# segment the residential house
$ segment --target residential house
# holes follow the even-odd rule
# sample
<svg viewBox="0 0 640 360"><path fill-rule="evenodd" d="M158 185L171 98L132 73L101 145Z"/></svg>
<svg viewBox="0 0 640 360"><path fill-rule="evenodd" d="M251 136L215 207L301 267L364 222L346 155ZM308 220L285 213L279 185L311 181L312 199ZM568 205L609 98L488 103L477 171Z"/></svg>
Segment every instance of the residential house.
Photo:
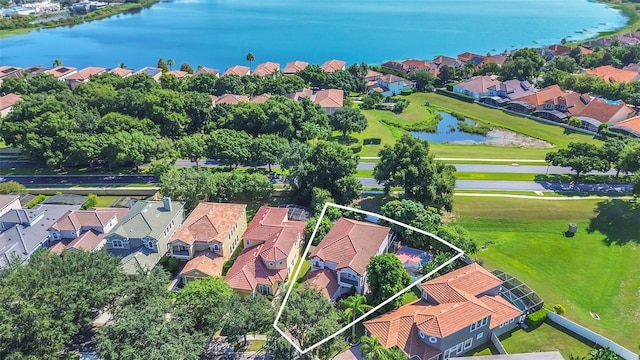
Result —
<svg viewBox="0 0 640 360"><path fill-rule="evenodd" d="M172 71L168 71L167 74L172 75L179 79L182 78L190 76L193 76L189 72L180 70L170 70Z"/></svg>
<svg viewBox="0 0 640 360"><path fill-rule="evenodd" d="M0 193L0 217L5 214L11 210L16 209L21 209L20 199L20 195L14 194L9 194L5 195Z"/></svg>
<svg viewBox="0 0 640 360"><path fill-rule="evenodd" d="M234 105L239 103L240 102L249 102L249 97L244 95L228 94L224 94L220 96L215 100L215 104L229 104Z"/></svg>
<svg viewBox="0 0 640 360"><path fill-rule="evenodd" d="M514 101L509 102L507 106L511 110L527 114L536 109L544 105L545 101L562 96L566 94L558 85L552 85L536 91L532 94L524 96Z"/></svg>
<svg viewBox="0 0 640 360"><path fill-rule="evenodd" d="M364 79L365 80L367 84L367 88L371 88L376 87L378 86L378 82L377 82L384 74L381 73L373 70L368 69Z"/></svg>
<svg viewBox="0 0 640 360"><path fill-rule="evenodd" d="M107 68L95 67L87 67L71 75L66 77L65 80L72 89L76 86L81 83L88 82L91 76L100 74L106 72Z"/></svg>
<svg viewBox="0 0 640 360"><path fill-rule="evenodd" d="M435 64L439 69L443 66L447 66L452 68L457 69L461 68L464 64L464 63L457 59L451 57L443 56L439 56L433 59L432 63Z"/></svg>
<svg viewBox="0 0 640 360"><path fill-rule="evenodd" d="M341 60L332 59L327 61L321 65L322 70L323 70L327 73L331 73L335 72L339 70L345 70L346 62Z"/></svg>
<svg viewBox="0 0 640 360"><path fill-rule="evenodd" d="M267 93L266 93L264 94L263 94L250 98L249 102L254 103L261 104L265 102L270 98L272 97L272 95Z"/></svg>
<svg viewBox="0 0 640 360"><path fill-rule="evenodd" d="M13 66L0 66L0 85L1 85L4 79L9 78L22 77L22 68Z"/></svg>
<svg viewBox="0 0 640 360"><path fill-rule="evenodd" d="M432 70L433 64L429 62L423 60L413 59L408 59L403 61L402 62L402 66L403 64L404 71L410 74L414 72L416 70L424 70L428 71Z"/></svg>
<svg viewBox="0 0 640 360"><path fill-rule="evenodd" d="M159 82L160 78L162 75L162 69L155 67L143 67L143 68L135 72L134 75L145 74L149 75L150 76L155 80Z"/></svg>
<svg viewBox="0 0 640 360"><path fill-rule="evenodd" d="M246 66L237 65L227 68L227 70L223 73L223 77L225 75L236 75L241 77L243 76L250 75L250 68Z"/></svg>
<svg viewBox="0 0 640 360"><path fill-rule="evenodd" d="M180 274L184 283L188 283L190 280L209 276L221 276L223 263L228 260L241 242L241 236L247 227L246 205L242 204L200 202L168 242L170 256L183 260L189 260Z"/></svg>
<svg viewBox="0 0 640 360"><path fill-rule="evenodd" d="M218 97L214 95L209 95L212 103L212 107L216 107L215 106L217 103Z"/></svg>
<svg viewBox="0 0 640 360"><path fill-rule="evenodd" d="M363 323L367 333L378 338L381 344L388 348L396 346L409 358L424 360L439 360L457 357L489 341L493 335L498 336L516 328L524 318L523 312L499 295L503 282L478 264L474 263L422 284L422 295L420 299Z"/></svg>
<svg viewBox="0 0 640 360"><path fill-rule="evenodd" d="M392 74L388 74L379 77L377 81L377 86L384 96L392 96L400 94L402 91L414 89L416 83Z"/></svg>
<svg viewBox="0 0 640 360"><path fill-rule="evenodd" d="M484 60L483 65L489 63L495 63L500 66L502 66L509 56L505 54L497 54L495 55L489 55L484 58Z"/></svg>
<svg viewBox="0 0 640 360"><path fill-rule="evenodd" d="M276 73L280 71L280 64L278 63L270 62L266 62L260 64L254 69L253 74L261 77L265 77L270 75L274 75Z"/></svg>
<svg viewBox="0 0 640 360"><path fill-rule="evenodd" d="M307 62L297 60L292 62L287 63L283 71L284 75L285 75L289 76L294 75L303 70L309 65Z"/></svg>
<svg viewBox="0 0 640 360"><path fill-rule="evenodd" d="M481 97L489 95L489 88L493 86L499 86L500 82L492 77L486 76L476 76L461 82L453 86L453 92L463 95L475 98L476 99L480 99Z"/></svg>
<svg viewBox="0 0 640 360"><path fill-rule="evenodd" d="M638 72L629 70L619 69L609 65L602 66L592 69L586 69L585 71L586 73L594 75L603 79L607 82L621 82L628 83L640 80L640 75Z"/></svg>
<svg viewBox="0 0 640 360"><path fill-rule="evenodd" d="M112 73L117 75L123 78L125 78L132 75L133 74L133 70L131 69L129 69L117 67L108 71L110 73Z"/></svg>
<svg viewBox="0 0 640 360"><path fill-rule="evenodd" d="M31 66L27 68L26 68L21 71L22 74L27 75L33 76L39 73L45 72L49 69L41 66Z"/></svg>
<svg viewBox="0 0 640 360"><path fill-rule="evenodd" d="M304 282L312 286L320 286L325 283L325 289L321 290L329 299L334 301L340 296L355 288L356 293L366 294L368 290L366 275L366 270L371 258L386 252L394 235L390 228L367 222L358 221L346 218L340 218L333 226L310 255L311 263L311 270Z"/></svg>
<svg viewBox="0 0 640 360"><path fill-rule="evenodd" d="M622 68L624 70L633 71L639 73L640 73L640 63L632 63L634 64L630 64Z"/></svg>
<svg viewBox="0 0 640 360"><path fill-rule="evenodd" d="M167 251L167 243L184 219L184 202L173 201L166 197L161 201L138 201L130 208L128 212L106 236L106 243L109 252L122 258L121 262L126 275L135 276L140 268L147 270L152 269Z"/></svg>
<svg viewBox="0 0 640 360"><path fill-rule="evenodd" d="M609 130L616 132L618 132L632 136L640 138L640 116L636 116L626 120L620 121L614 124L613 126L609 127Z"/></svg>
<svg viewBox="0 0 640 360"><path fill-rule="evenodd" d="M403 63L393 60L389 61L387 61L381 64L381 67L387 69L401 72L405 72L405 66Z"/></svg>
<svg viewBox="0 0 640 360"><path fill-rule="evenodd" d="M251 295L256 293L269 294L275 294L280 284L286 281L294 266L299 256L304 237L305 221L290 220L289 209L263 206L259 209L242 236L244 243L244 249L235 261L227 273L225 280L236 292L243 296Z"/></svg>
<svg viewBox="0 0 640 360"><path fill-rule="evenodd" d="M21 96L13 93L8 94L0 97L0 118L7 116L13 109L13 106L18 102L22 100Z"/></svg>
<svg viewBox="0 0 640 360"><path fill-rule="evenodd" d="M307 98L311 99L313 95L313 91L311 89L307 88L306 88L301 89L301 90L291 94L287 94L286 97L290 99L298 101L302 98Z"/></svg>
<svg viewBox="0 0 640 360"><path fill-rule="evenodd" d="M522 81L515 79L511 80L508 80L495 85L493 85L487 88L488 92L487 96L497 96L508 99L512 100L516 100L528 95L534 94L536 89L527 81Z"/></svg>
<svg viewBox="0 0 640 360"><path fill-rule="evenodd" d="M77 73L77 69L73 67L63 66L58 66L54 68L44 71L45 74L49 74L54 76L55 77L60 80L65 80L65 78L73 74Z"/></svg>
<svg viewBox="0 0 640 360"><path fill-rule="evenodd" d="M217 77L221 76L220 75L220 71L217 69L213 69L206 67L200 67L195 73L195 75L205 74L206 73L214 75Z"/></svg>
<svg viewBox="0 0 640 360"><path fill-rule="evenodd" d="M581 121L581 127L593 131L597 131L601 124L606 123L610 126L622 121L630 118L635 115L635 111L620 100L619 102L610 102L600 99L594 99L584 106L585 107L575 114Z"/></svg>
<svg viewBox="0 0 640 360"><path fill-rule="evenodd" d="M457 59L465 64L472 64L474 68L478 68L482 66L485 62L485 56L467 52L457 55Z"/></svg>
<svg viewBox="0 0 640 360"><path fill-rule="evenodd" d="M417 278L420 273L420 268L425 264L431 260L432 256L431 254L423 250L413 248L406 246L401 246L395 253L396 257L400 260L404 268L409 272L412 277Z"/></svg>
<svg viewBox="0 0 640 360"><path fill-rule="evenodd" d="M573 48L568 46L557 44L553 44L555 45L550 45L539 49L539 52L543 58L548 61L552 59L553 57L558 56L569 55Z"/></svg>
<svg viewBox="0 0 640 360"><path fill-rule="evenodd" d="M343 107L344 92L343 90L335 89L324 89L317 92L311 96L312 101L317 104L321 106L325 111L327 115L331 115L339 108Z"/></svg>
<svg viewBox="0 0 640 360"><path fill-rule="evenodd" d="M12 256L17 256L23 259L27 259L34 251L42 246L47 242L49 235L47 229L65 213L70 210L76 210L81 207L77 205L50 205L40 204L30 209L13 208L4 213L0 218L0 268L5 267L9 262Z"/></svg>
<svg viewBox="0 0 640 360"><path fill-rule="evenodd" d="M69 211L62 216L48 229L49 233L49 242L54 244L50 247L50 251L60 254L64 251L69 250L75 250L94 251L99 250L104 246L105 240L105 235L114 228L118 221L124 217L129 209L125 208L93 208L86 210L79 210Z"/></svg>

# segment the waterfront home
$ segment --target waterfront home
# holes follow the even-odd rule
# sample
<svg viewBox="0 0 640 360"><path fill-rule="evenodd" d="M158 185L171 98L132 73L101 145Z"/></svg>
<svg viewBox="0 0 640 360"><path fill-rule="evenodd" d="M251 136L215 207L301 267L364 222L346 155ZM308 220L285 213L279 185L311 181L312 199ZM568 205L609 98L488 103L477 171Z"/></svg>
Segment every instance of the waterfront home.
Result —
<svg viewBox="0 0 640 360"><path fill-rule="evenodd" d="M633 63L621 68L624 70L633 71L637 73L640 73L640 63Z"/></svg>
<svg viewBox="0 0 640 360"><path fill-rule="evenodd" d="M343 90L335 89L325 89L317 92L311 96L312 101L322 107L327 115L331 115L339 108L343 107L344 92Z"/></svg>
<svg viewBox="0 0 640 360"><path fill-rule="evenodd" d="M409 59L402 61L402 64L405 72L409 74L413 73L416 70L422 70L431 71L434 66L431 62L423 61L425 60L412 59Z"/></svg>
<svg viewBox="0 0 640 360"><path fill-rule="evenodd" d="M498 54L494 55L489 55L484 58L483 66L485 64L491 63L495 63L500 66L502 66L506 60L507 60L508 56L504 54Z"/></svg>
<svg viewBox="0 0 640 360"><path fill-rule="evenodd" d="M155 80L159 82L160 78L162 75L162 69L155 67L143 67L143 68L135 72L134 75L142 74L146 74L150 76Z"/></svg>
<svg viewBox="0 0 640 360"><path fill-rule="evenodd" d="M133 74L133 70L124 68L117 67L108 71L110 73L116 74L117 75L123 78L125 78L132 75Z"/></svg>
<svg viewBox="0 0 640 360"><path fill-rule="evenodd" d="M464 64L464 63L457 59L451 57L443 56L439 56L435 58L434 58L432 62L434 64L439 68L443 66L447 66L452 68L457 69L461 68Z"/></svg>
<svg viewBox="0 0 640 360"><path fill-rule="evenodd" d="M499 86L500 82L492 77L488 76L476 76L461 82L453 86L453 92L463 95L475 98L476 99L480 99L481 97L489 95L489 88L495 86Z"/></svg>
<svg viewBox="0 0 640 360"><path fill-rule="evenodd" d="M214 75L217 77L221 76L220 75L220 71L218 69L214 69L201 66L203 67L199 67L198 69L195 73L195 75L205 74L206 73Z"/></svg>
<svg viewBox="0 0 640 360"><path fill-rule="evenodd" d="M376 337L384 347L389 348L396 346L408 357L413 359L430 360L448 359L459 356L491 340L491 336L499 336L517 327L524 318L523 312L499 295L504 282L477 264L474 263L421 284L422 294L420 299L372 319L364 322L364 326L368 334Z"/></svg>
<svg viewBox="0 0 640 360"><path fill-rule="evenodd" d="M22 68L13 66L0 66L0 86L5 78L19 78L23 76L21 72Z"/></svg>
<svg viewBox="0 0 640 360"><path fill-rule="evenodd" d="M250 98L249 102L259 104L261 104L267 101L272 95L267 93L265 94L263 94Z"/></svg>
<svg viewBox="0 0 640 360"><path fill-rule="evenodd" d="M538 49L540 54L544 58L548 61L552 59L553 57L558 56L569 55L573 48L568 46L558 44L554 44Z"/></svg>
<svg viewBox="0 0 640 360"><path fill-rule="evenodd" d="M609 127L609 130L621 133L640 138L640 116L636 116L626 120L620 121L614 124L613 126Z"/></svg>
<svg viewBox="0 0 640 360"><path fill-rule="evenodd" d="M106 247L110 253L121 258L122 267L125 273L130 276L134 276L138 274L139 269L148 270L153 268L167 251L168 240L172 237L177 228L184 219L184 202L172 201L166 196L162 201L138 201L131 207L127 213L109 233L106 237Z"/></svg>
<svg viewBox="0 0 640 360"><path fill-rule="evenodd" d="M381 64L381 67L387 69L401 72L405 72L405 66L400 62L394 60L390 60L385 62Z"/></svg>
<svg viewBox="0 0 640 360"><path fill-rule="evenodd" d="M18 102L22 100L21 96L13 93L10 93L0 97L0 118L7 116L13 109L13 106Z"/></svg>
<svg viewBox="0 0 640 360"><path fill-rule="evenodd" d="M221 276L224 262L228 260L241 242L241 236L247 227L246 204L235 204L200 202L168 242L169 256L188 261L180 274L185 284L194 279L210 276Z"/></svg>
<svg viewBox="0 0 640 360"><path fill-rule="evenodd" d="M323 70L327 73L332 73L339 70L345 70L346 62L341 60L332 59L325 62L321 65L322 70Z"/></svg>
<svg viewBox="0 0 640 360"><path fill-rule="evenodd" d="M374 90L380 92L385 96L390 96L399 95L402 91L409 90L415 88L415 82L407 80L398 76L390 74L388 74L379 77L376 83L378 89Z"/></svg>
<svg viewBox="0 0 640 360"><path fill-rule="evenodd" d="M333 226L310 255L311 263L311 270L305 279L304 283L321 289L322 293L330 300L335 301L338 297L347 293L353 288L357 294L366 294L368 289L366 270L372 257L386 252L394 236L390 228L371 223L344 218L340 218Z"/></svg>
<svg viewBox="0 0 640 360"><path fill-rule="evenodd" d="M266 62L260 64L254 69L253 74L261 77L265 77L270 75L274 75L276 73L280 70L280 64L278 63L270 62Z"/></svg>
<svg viewBox="0 0 640 360"><path fill-rule="evenodd" d="M87 67L71 75L66 77L65 80L72 90L76 86L81 83L88 82L91 76L101 74L106 72L107 68L97 67Z"/></svg>
<svg viewBox="0 0 640 360"><path fill-rule="evenodd" d="M287 63L283 71L284 75L294 75L299 72L303 70L309 65L307 62L297 60L292 62Z"/></svg>
<svg viewBox="0 0 640 360"><path fill-rule="evenodd" d="M499 96L499 97L511 100L516 100L528 95L534 94L536 89L527 81L522 81L515 79L511 80L508 80L495 85L489 86L487 89L487 96Z"/></svg>
<svg viewBox="0 0 640 360"><path fill-rule="evenodd" d="M365 81L369 82L373 81L377 81L378 79L384 75L384 74L381 73L373 70L368 69L366 74L364 78Z"/></svg>
<svg viewBox="0 0 640 360"><path fill-rule="evenodd" d="M528 104L534 108L540 107L546 102L551 99L560 97L566 94L560 87L561 86L557 85L552 85L539 90L531 94L522 97L518 99L518 103L524 103ZM513 111L518 111L522 112L519 106L510 107Z"/></svg>
<svg viewBox="0 0 640 360"><path fill-rule="evenodd" d="M622 100L614 102L611 102L600 99L594 99L584 106L576 115L581 121L581 127L593 131L598 131L601 124L608 123L610 126L632 117L636 114L634 110L625 104Z"/></svg>
<svg viewBox="0 0 640 360"><path fill-rule="evenodd" d="M263 294L276 294L278 286L286 281L294 267L299 255L304 237L305 221L290 220L289 209L263 206L259 209L242 236L244 243L244 249L230 268L225 278L225 282L241 296L253 295L257 292Z"/></svg>
<svg viewBox="0 0 640 360"><path fill-rule="evenodd" d="M77 68L65 66L58 66L54 68L44 71L45 74L49 74L54 76L55 77L60 80L65 80L65 78L76 73L77 73Z"/></svg>
<svg viewBox="0 0 640 360"><path fill-rule="evenodd" d="M105 240L105 236L128 212L128 208L92 208L87 210L80 210L68 211L49 227L49 243L53 243L49 250L60 255L63 251L70 250L75 250L94 251L99 250L104 246Z"/></svg>
<svg viewBox="0 0 640 360"><path fill-rule="evenodd" d="M215 100L215 104L228 104L235 105L239 103L240 102L249 102L249 97L244 95L228 94L224 94L220 96Z"/></svg>
<svg viewBox="0 0 640 360"><path fill-rule="evenodd" d="M484 58L484 56L477 54L476 54L469 52L464 52L464 53L457 55L457 59L463 62L466 62L471 60L474 58Z"/></svg>
<svg viewBox="0 0 640 360"><path fill-rule="evenodd" d="M23 209L19 207L12 201L11 209L5 212L0 218L0 269L8 265L10 259L14 256L24 259L29 258L32 253L46 243L49 238L49 233L47 229L69 210L79 210L80 205L56 205L40 204L30 209Z"/></svg>
<svg viewBox="0 0 640 360"><path fill-rule="evenodd" d="M13 209L21 209L20 199L20 195L14 194L0 194L0 217L8 212Z"/></svg>
<svg viewBox="0 0 640 360"><path fill-rule="evenodd" d="M225 75L236 75L242 77L250 74L250 68L246 66L236 65L225 69L227 70L223 73L223 77Z"/></svg>
<svg viewBox="0 0 640 360"><path fill-rule="evenodd" d="M170 70L172 71L168 71L167 74L172 75L179 79L182 78L190 76L192 76L193 75L185 71L179 70Z"/></svg>
<svg viewBox="0 0 640 360"><path fill-rule="evenodd" d="M592 69L586 69L585 72L589 74L594 75L603 79L607 82L621 82L628 83L640 80L640 75L638 72L630 70L618 69L614 67L609 65L605 65Z"/></svg>
<svg viewBox="0 0 640 360"><path fill-rule="evenodd" d="M21 71L22 74L25 75L33 76L39 73L45 72L49 69L48 68L41 66L37 65L35 66L31 66L26 68L22 70Z"/></svg>

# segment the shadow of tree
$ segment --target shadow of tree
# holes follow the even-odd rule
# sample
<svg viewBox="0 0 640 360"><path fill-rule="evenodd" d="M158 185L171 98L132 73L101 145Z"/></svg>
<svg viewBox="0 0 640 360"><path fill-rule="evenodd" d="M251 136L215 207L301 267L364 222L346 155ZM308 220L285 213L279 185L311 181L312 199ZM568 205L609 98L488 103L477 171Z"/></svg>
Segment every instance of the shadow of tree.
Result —
<svg viewBox="0 0 640 360"><path fill-rule="evenodd" d="M599 231L607 237L602 241L608 245L624 245L631 241L640 244L640 203L633 201L617 199L613 199L598 203L595 210L596 216L591 219L588 230L589 233Z"/></svg>

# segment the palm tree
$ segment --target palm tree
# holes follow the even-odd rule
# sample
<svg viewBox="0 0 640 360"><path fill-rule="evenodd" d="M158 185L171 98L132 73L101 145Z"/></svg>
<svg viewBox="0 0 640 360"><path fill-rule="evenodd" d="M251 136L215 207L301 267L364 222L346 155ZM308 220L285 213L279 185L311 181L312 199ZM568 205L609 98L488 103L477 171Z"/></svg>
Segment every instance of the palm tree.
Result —
<svg viewBox="0 0 640 360"><path fill-rule="evenodd" d="M397 347L392 347L394 348L387 349L385 356L385 360L403 360L407 359L407 356Z"/></svg>
<svg viewBox="0 0 640 360"><path fill-rule="evenodd" d="M344 312L345 317L353 321L357 318L357 316L365 313L373 308L372 306L366 304L367 298L361 295L354 295L340 301L340 304L345 307ZM355 338L355 323L352 327L352 342Z"/></svg>
<svg viewBox="0 0 640 360"><path fill-rule="evenodd" d="M170 58L170 59L167 60L167 65L169 69L170 71L173 64L174 66L174 60Z"/></svg>
<svg viewBox="0 0 640 360"><path fill-rule="evenodd" d="M55 60L54 58L52 65L53 63L53 67L57 67L62 65L62 61L60 59L56 58Z"/></svg>
<svg viewBox="0 0 640 360"><path fill-rule="evenodd" d="M119 66L119 68L126 69L126 67L125 63L120 63Z"/></svg>
<svg viewBox="0 0 640 360"><path fill-rule="evenodd" d="M255 58L253 54L253 53L249 52L246 56L246 60L249 62L250 66L250 69L251 71L252 63L255 59Z"/></svg>
<svg viewBox="0 0 640 360"><path fill-rule="evenodd" d="M372 336L364 336L360 338L361 343L360 354L367 360L386 360L387 350L386 348L382 346L376 337Z"/></svg>

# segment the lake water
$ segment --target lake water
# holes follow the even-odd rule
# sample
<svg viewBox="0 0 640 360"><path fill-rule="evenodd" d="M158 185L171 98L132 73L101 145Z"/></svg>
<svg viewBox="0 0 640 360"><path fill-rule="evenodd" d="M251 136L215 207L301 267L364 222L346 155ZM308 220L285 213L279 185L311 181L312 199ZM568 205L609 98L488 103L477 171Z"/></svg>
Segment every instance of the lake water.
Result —
<svg viewBox="0 0 640 360"><path fill-rule="evenodd" d="M439 123L436 133L422 132L411 132L412 135L421 139L436 143L470 142L478 143L482 143L491 138L483 135L466 133L458 130L457 126L459 122L455 117L448 113L443 112L439 112L443 118ZM474 125L473 121L466 119L465 122Z"/></svg>
<svg viewBox="0 0 640 360"><path fill-rule="evenodd" d="M66 65L80 67L91 66L116 67L120 62L135 69L145 66L155 66L159 57L173 59L177 65L187 61L195 68L198 64L221 69L237 64L246 64L245 57L249 51L255 55L256 62L273 61L283 64L298 59L317 64L334 57L351 63L363 61L374 65L392 59L418 58L429 59L441 54L454 56L467 50L482 54L529 46L537 47L558 42L563 38L577 40L593 36L598 31L610 30L624 25L626 19L621 13L602 4L584 0L343 0L178 0L156 4L135 14L126 14L69 28L47 29L0 40L0 63L18 66L40 65L48 66L58 57Z"/></svg>

